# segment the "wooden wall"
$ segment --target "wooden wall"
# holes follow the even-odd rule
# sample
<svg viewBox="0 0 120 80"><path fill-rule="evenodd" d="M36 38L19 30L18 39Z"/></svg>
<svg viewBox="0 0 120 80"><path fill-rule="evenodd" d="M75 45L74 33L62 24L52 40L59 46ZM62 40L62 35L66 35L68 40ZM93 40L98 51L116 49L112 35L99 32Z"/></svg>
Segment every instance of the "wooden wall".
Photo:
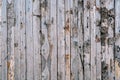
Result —
<svg viewBox="0 0 120 80"><path fill-rule="evenodd" d="M120 80L120 0L2 0L0 4L1 11L0 40L0 80Z"/></svg>

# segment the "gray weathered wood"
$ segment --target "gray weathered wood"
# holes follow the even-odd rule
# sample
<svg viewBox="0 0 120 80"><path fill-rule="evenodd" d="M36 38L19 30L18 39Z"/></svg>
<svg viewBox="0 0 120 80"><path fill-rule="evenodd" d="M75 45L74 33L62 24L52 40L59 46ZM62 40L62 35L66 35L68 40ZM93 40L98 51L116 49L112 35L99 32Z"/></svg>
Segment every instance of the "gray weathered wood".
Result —
<svg viewBox="0 0 120 80"><path fill-rule="evenodd" d="M96 78L97 80L101 80L101 34L100 30L101 32L100 27L101 27L100 23L101 19L100 10L100 0L96 0L96 15L95 13L96 17L95 15L96 20L95 25L96 23L96 29L95 33L96 33L95 37L96 45L96 60L95 58L96 62Z"/></svg>
<svg viewBox="0 0 120 80"><path fill-rule="evenodd" d="M57 32L58 44L58 48L57 46L58 50L58 64L57 62L58 66L58 80L65 80L65 39L64 41L65 37L65 33L64 29L65 21L64 23L65 19L65 14L64 13L65 9L64 6L65 8L64 0L58 0L57 3Z"/></svg>
<svg viewBox="0 0 120 80"><path fill-rule="evenodd" d="M2 14L1 12L2 17L1 15L2 25L1 29L2 31L2 47L1 49L2 53L1 51L2 57L2 80L7 80L7 41L6 43L7 39L7 0L3 0L2 3Z"/></svg>
<svg viewBox="0 0 120 80"><path fill-rule="evenodd" d="M34 0L33 5L33 35L34 41L33 39L34 43L34 68L33 66L34 70L34 80L41 80L41 51L40 53L41 48L40 41L40 33L41 29L40 28L40 19L42 18L37 15L41 15L40 12L40 0Z"/></svg>
<svg viewBox="0 0 120 80"><path fill-rule="evenodd" d="M119 40L120 34L120 26L119 28L120 19L119 21L120 15L120 1L118 0L2 0L2 4L0 18L1 22L0 23L0 80L119 80L120 78L120 38Z"/></svg>
<svg viewBox="0 0 120 80"><path fill-rule="evenodd" d="M91 78L90 73L91 75L91 70L90 72L91 67L90 64L91 66L90 62L90 58L91 52L90 53L91 49L91 37L90 33L91 35L90 31L91 32L90 28L91 30L90 20L91 22L90 15L90 10L91 6L90 5L90 1L88 0L84 0L84 43L83 41L84 45L84 74L85 80L90 80Z"/></svg>
<svg viewBox="0 0 120 80"><path fill-rule="evenodd" d="M19 38L20 36L20 41L18 45L20 45L20 58L19 56L20 60L20 73L19 77L20 75L20 80L26 80L27 79L26 76L26 69L27 71L26 66L26 26L25 15L26 17L25 10L25 0L20 0L20 3L16 2L18 3L19 6L20 4L20 8L19 15L20 13L19 17L20 15L20 20L19 25L20 23L20 27L19 30L20 28L19 36L20 34Z"/></svg>
<svg viewBox="0 0 120 80"><path fill-rule="evenodd" d="M118 80L120 79L120 64L119 66L120 62L120 49L119 51L120 47L120 39L119 36L115 43L115 79ZM115 35L118 36L116 35L120 33L120 9L119 11L120 7L120 0L115 0Z"/></svg>
<svg viewBox="0 0 120 80"><path fill-rule="evenodd" d="M27 73L26 77L27 75L27 80L34 80L34 53L33 55L34 49L34 48L33 44L34 46L33 42L34 44L33 37L33 19L32 14L33 16L33 10L32 12L33 8L33 0L26 0L25 4L26 2L26 56L27 60L26 63L27 61L26 69L27 67L27 72L25 73Z"/></svg>

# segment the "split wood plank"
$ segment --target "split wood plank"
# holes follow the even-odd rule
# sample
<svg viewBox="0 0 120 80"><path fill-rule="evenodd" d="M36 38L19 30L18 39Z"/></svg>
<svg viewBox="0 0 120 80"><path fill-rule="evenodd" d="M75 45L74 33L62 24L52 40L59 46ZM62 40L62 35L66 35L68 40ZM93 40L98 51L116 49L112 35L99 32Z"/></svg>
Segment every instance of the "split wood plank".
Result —
<svg viewBox="0 0 120 80"><path fill-rule="evenodd" d="M42 75L42 80L51 80L51 55L52 45L51 47L49 40L50 42L49 38L50 40L50 30L51 32L50 27L50 0L41 0L41 6L40 4L41 8L41 33L40 31L41 41L40 39L41 43L40 41L41 46L42 50L41 48L42 52L41 50L42 64L42 71L41 69Z"/></svg>

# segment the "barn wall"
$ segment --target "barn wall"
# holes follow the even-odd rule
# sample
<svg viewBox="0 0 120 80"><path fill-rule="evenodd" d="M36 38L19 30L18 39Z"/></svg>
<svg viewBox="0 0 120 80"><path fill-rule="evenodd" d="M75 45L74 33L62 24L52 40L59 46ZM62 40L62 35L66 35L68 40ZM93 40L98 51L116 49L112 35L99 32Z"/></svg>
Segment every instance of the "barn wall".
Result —
<svg viewBox="0 0 120 80"><path fill-rule="evenodd" d="M4 0L0 1L0 10L1 14L0 19L0 80L120 80L120 9L120 0Z"/></svg>

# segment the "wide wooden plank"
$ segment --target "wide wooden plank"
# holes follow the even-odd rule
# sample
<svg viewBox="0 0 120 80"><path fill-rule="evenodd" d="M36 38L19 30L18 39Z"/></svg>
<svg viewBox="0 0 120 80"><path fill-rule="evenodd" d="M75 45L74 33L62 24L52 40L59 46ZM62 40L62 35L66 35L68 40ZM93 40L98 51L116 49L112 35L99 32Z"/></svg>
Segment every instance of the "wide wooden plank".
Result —
<svg viewBox="0 0 120 80"><path fill-rule="evenodd" d="M63 21L65 21L65 17L63 16L65 16L64 12L65 10L64 5L65 7L64 0L58 0L57 3L57 34L58 42L57 40L58 44L58 58L57 56L58 60L58 80L65 80L65 42L64 38L65 34L64 29L65 22Z"/></svg>

